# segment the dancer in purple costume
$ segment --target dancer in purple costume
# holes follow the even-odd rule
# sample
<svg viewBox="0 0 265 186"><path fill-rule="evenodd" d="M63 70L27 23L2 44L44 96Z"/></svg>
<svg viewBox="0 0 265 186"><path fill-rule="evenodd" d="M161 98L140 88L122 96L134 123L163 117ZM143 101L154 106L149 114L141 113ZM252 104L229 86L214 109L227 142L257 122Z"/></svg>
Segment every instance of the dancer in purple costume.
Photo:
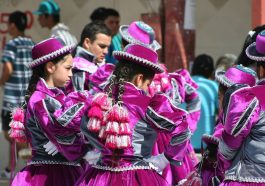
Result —
<svg viewBox="0 0 265 186"><path fill-rule="evenodd" d="M111 33L109 29L103 24L99 23L89 23L83 28L78 46L75 49L73 53L74 57L73 64L73 74L72 79L66 87L66 93L70 93L74 91L91 90L91 85L89 81L89 76L97 71L98 68L105 65L105 56L107 53L108 49L111 39ZM108 66L112 66L109 63ZM114 69L114 65L113 66Z"/></svg>
<svg viewBox="0 0 265 186"><path fill-rule="evenodd" d="M84 156L89 149L80 133L80 129L81 117L91 101L89 94L85 91L81 92L74 92L66 96L61 89L70 79L72 75L72 58L71 54L72 46L63 46L56 38L51 38L38 43L32 50L32 55L33 61L28 66L34 71L29 84L26 100L25 118L21 109L13 114L13 120L10 125L11 127L11 137L22 140L28 140L32 148L32 157L27 166L17 173L12 183L13 186L29 186L33 185L44 186L72 186L80 176L83 170L79 163L80 159Z"/></svg>
<svg viewBox="0 0 265 186"><path fill-rule="evenodd" d="M219 143L218 156L220 163L225 171L225 178L221 185L222 186L265 186L265 171L264 167L265 161L265 149L264 140L265 142L264 133L265 132L264 121L265 117L264 112L265 106L264 93L265 85L261 83L253 87L245 86L233 86L226 92L223 103L224 121L224 128ZM257 37L255 42L249 45L246 50L247 56L251 59L257 61L257 73L259 78L265 78L265 68L264 64L265 58L265 31L262 31Z"/></svg>
<svg viewBox="0 0 265 186"><path fill-rule="evenodd" d="M219 99L220 109L221 109L217 123L212 136L207 134L203 135L202 139L207 145L206 150L203 155L203 162L201 169L201 173L203 185L208 186L214 186L218 182L222 181L224 178L224 172L226 171L221 169L220 164L218 167L217 160L217 153L219 140L221 137L223 129L224 131L223 119L222 104L224 95L228 88L235 84L243 84L247 85L251 87L256 84L256 75L255 71L241 65L237 65L228 69L227 71L217 71L215 75L216 80L219 82Z"/></svg>
<svg viewBox="0 0 265 186"><path fill-rule="evenodd" d="M151 99L146 93L155 73L159 73L164 70L157 64L157 54L152 50L146 47L135 44L130 44L124 48L124 52L114 51L114 57L119 61L114 71L108 93L95 94L87 117L82 118L81 130L97 149L101 150L101 156L98 162L85 172L85 173L76 184L81 186L88 185L102 185L100 186L115 185L119 186L131 185L135 186L139 185L143 186L152 185L158 186L165 185L169 185L165 179L155 171L161 171L169 162L177 164L182 160L190 134L186 120L186 112L174 106L165 94L156 94ZM164 152L156 156L152 156L152 150L158 132L170 133L171 137L170 142Z"/></svg>
<svg viewBox="0 0 265 186"><path fill-rule="evenodd" d="M173 73L169 75L166 71L166 67L160 64L166 72L160 74L156 74L154 79L150 86L149 92L152 97L156 92L161 92L165 93L178 104L184 102L185 88L184 90L185 78L179 74L184 73L181 75L186 75L185 71L178 71L181 73ZM160 45L158 43L155 39L155 33L153 29L148 25L143 22L139 21L135 21L128 25L121 25L119 31L122 37L123 46L129 43L137 43L156 50L160 49ZM198 162L193 149L190 144L187 150L187 155L185 155L182 165L176 166L172 165L168 165L163 171L163 175L167 180L171 184L175 184L186 177L187 173L194 169L195 166ZM170 136L164 133L159 133L153 150L153 154L156 155L163 152L170 140ZM191 114L189 118L196 115L196 113L199 118L199 114L194 112L194 114ZM196 124L196 121L192 122ZM172 170L175 169L172 174ZM191 79L188 81L192 81Z"/></svg>
<svg viewBox="0 0 265 186"><path fill-rule="evenodd" d="M196 90L198 87L195 82L191 79L189 74L187 70L182 69L172 73L165 73L157 74L151 85L149 89L150 94L152 95L156 92L163 92L172 99L175 105L179 106L180 104L185 102L187 104L186 109L188 115L187 122L192 133L196 130L196 125L199 119L200 113L200 102L198 94ZM178 184L185 182L185 178L190 172L194 170L198 162L196 155L190 141L188 147L182 162L178 165L170 165L165 168L163 172L163 176L173 185ZM156 154L164 151L164 149L169 142L169 136L163 132L158 135L156 146L155 144L154 154Z"/></svg>

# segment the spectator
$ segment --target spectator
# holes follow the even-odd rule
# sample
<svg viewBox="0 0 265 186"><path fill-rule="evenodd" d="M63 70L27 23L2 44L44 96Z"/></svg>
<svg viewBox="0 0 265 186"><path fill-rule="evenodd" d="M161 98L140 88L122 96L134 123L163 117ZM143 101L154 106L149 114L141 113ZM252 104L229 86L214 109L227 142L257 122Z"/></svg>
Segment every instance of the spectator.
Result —
<svg viewBox="0 0 265 186"><path fill-rule="evenodd" d="M218 86L216 82L212 80L212 76L214 71L214 67L213 58L210 56L206 54L201 54L195 58L194 63L192 69L192 79L197 83L199 87L198 90L201 101L201 114L199 122L197 126L197 129L192 137L191 141L194 148L197 152L200 149L201 145L201 138L204 133L209 134L211 134L215 125L215 119L218 112Z"/></svg>
<svg viewBox="0 0 265 186"><path fill-rule="evenodd" d="M226 71L226 70L234 65L237 58L234 54L231 54L227 53L229 54L225 54L221 56L220 56L216 62L215 71Z"/></svg>
<svg viewBox="0 0 265 186"><path fill-rule="evenodd" d="M93 11L90 17L90 18L93 22L96 21L100 21L104 23L108 28L111 32L112 40L111 44L109 48L108 54L106 56L106 60L107 62L115 64L116 63L116 59L113 58L112 53L112 52L117 50L120 51L122 50L121 43L121 38L120 34L118 34L119 29L120 17L119 13L117 10L110 8L99 7Z"/></svg>
<svg viewBox="0 0 265 186"><path fill-rule="evenodd" d="M108 28L104 24L96 22L93 22L86 25L83 30L81 34L81 38L79 43L77 47L73 53L74 59L73 63L74 61L73 76L71 81L66 87L66 92L69 93L75 90L89 90L89 76L95 72L101 66L105 65L105 57L108 52L108 48L111 42L111 34ZM112 65L111 63L107 65Z"/></svg>
<svg viewBox="0 0 265 186"><path fill-rule="evenodd" d="M45 0L40 3L39 6L38 10L37 10L32 13L38 15L38 20L41 26L42 27L46 27L51 30L51 35L52 37L56 37L62 41L63 41L65 45L77 44L77 41L75 37L71 34L69 29L65 24L60 22L60 8L56 2L52 0Z"/></svg>
<svg viewBox="0 0 265 186"><path fill-rule="evenodd" d="M11 113L11 110L16 107L22 106L24 99L25 94L31 74L31 70L26 67L27 64L32 61L31 54L31 49L34 44L31 39L26 37L24 32L26 28L27 24L27 18L25 14L19 11L14 11L16 12L11 13L8 20L8 31L12 38L10 41L8 41L3 51L1 60L3 67L2 76L0 80L0 85L4 87L4 91L2 112L1 116L2 122L2 128L4 135L6 139L9 143L9 161L7 166L4 171L1 172L0 177L3 178L10 178L11 160L11 145L13 141L9 136L8 132L10 128L9 126ZM18 144L18 148L20 148L22 144Z"/></svg>
<svg viewBox="0 0 265 186"><path fill-rule="evenodd" d="M108 47L110 46L111 40L111 33L110 31L104 24L96 22L93 22L88 24L84 27L82 32L81 35L80 41L76 49L74 56L77 57L82 57L86 59L91 62L94 62L97 66L101 66L106 63L105 62L105 56L107 55L108 51Z"/></svg>

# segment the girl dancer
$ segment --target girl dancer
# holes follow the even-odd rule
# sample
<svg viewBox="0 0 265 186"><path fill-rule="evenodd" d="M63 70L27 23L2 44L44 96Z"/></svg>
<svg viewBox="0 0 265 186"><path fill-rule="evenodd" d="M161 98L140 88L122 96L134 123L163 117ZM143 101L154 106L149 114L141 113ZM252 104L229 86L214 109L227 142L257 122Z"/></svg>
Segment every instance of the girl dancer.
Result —
<svg viewBox="0 0 265 186"><path fill-rule="evenodd" d="M224 129L223 120L222 104L224 95L228 88L235 84L243 84L248 85L251 87L256 84L256 75L255 71L254 71L249 68L241 66L243 65L238 65L228 69L227 71L217 71L215 75L216 80L219 82L219 103L221 112L218 119L216 127L215 127L213 135L203 135L202 139L207 145L206 150L203 155L203 163L201 168L202 180L203 185L208 186L214 186L214 183L217 182L222 181L224 177L224 171L226 170L221 170L217 163L217 152L219 140Z"/></svg>
<svg viewBox="0 0 265 186"><path fill-rule="evenodd" d="M119 62L116 67L110 82L108 94L100 93L94 97L87 117L82 119L81 129L84 134L101 153L101 157L97 163L87 170L75 185L99 185L103 186L112 185L154 185L159 186L168 184L164 178L154 170L161 171L169 162L177 164L182 160L190 134L186 121L186 113L180 109L176 108L166 96L162 94L157 94L151 98L145 94L155 74L164 71L157 63L157 54L152 50L141 45L134 44L130 44L125 47L124 52L115 51L114 56ZM156 156L151 156L157 133L162 131L170 134L171 138L170 142L164 152Z"/></svg>
<svg viewBox="0 0 265 186"><path fill-rule="evenodd" d="M56 38L50 38L39 43L32 48L32 55L33 61L28 66L34 71L29 84L26 100L25 118L23 115L24 111L20 109L13 113L13 120L11 123L11 137L29 141L32 148L32 159L28 162L27 166L18 173L11 185L18 186L34 185L43 186L72 186L81 175L82 169L78 162L81 158L89 150L80 134L80 128L81 118L86 108L86 104L89 104L89 97L87 92L74 92L65 97L61 89L71 79L72 59L71 53L72 46L63 46ZM22 135L24 131L27 135ZM22 125L25 121L25 126ZM24 126L26 131L23 130Z"/></svg>

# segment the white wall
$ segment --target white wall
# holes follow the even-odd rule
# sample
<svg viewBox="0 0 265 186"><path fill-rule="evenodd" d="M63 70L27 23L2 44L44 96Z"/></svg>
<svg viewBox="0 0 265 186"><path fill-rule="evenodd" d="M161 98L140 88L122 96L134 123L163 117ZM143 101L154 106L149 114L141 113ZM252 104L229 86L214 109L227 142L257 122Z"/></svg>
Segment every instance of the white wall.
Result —
<svg viewBox="0 0 265 186"><path fill-rule="evenodd" d="M212 55L215 59L225 53L231 53L238 54L248 31L251 25L251 0L196 0L196 7L195 21L196 27L196 54L205 53ZM152 7L156 10L159 4L159 0L56 0L61 8L62 21L70 27L74 35L76 35L79 41L80 34L85 24L90 22L89 16L94 9L100 6L112 7L118 10L121 16L121 24L127 24L134 20L138 20L140 18L140 14L149 12ZM32 0L0 0L0 13L9 12L16 10L36 10L40 1ZM33 27L26 32L37 42L49 36L49 31L40 27L37 20L37 16L35 16ZM0 28L4 26L1 22L0 24ZM153 3L151 7L150 2ZM1 41L1 34L0 36L0 43Z"/></svg>
<svg viewBox="0 0 265 186"><path fill-rule="evenodd" d="M217 61L217 58L225 53L232 53L238 55L240 52L248 32L251 28L251 0L197 0L196 11L196 54L207 53L213 56Z"/></svg>

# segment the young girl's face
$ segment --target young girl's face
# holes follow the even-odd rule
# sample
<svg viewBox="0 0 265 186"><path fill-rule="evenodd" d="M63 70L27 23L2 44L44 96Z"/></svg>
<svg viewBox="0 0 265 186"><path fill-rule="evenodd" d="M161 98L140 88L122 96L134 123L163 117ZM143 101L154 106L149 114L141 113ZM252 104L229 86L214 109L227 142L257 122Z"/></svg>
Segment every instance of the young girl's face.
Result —
<svg viewBox="0 0 265 186"><path fill-rule="evenodd" d="M146 77L145 79L143 74L136 74L133 78L131 82L138 88L144 90L142 91L148 92L148 89L153 79L153 77L151 78L152 77L148 78Z"/></svg>
<svg viewBox="0 0 265 186"><path fill-rule="evenodd" d="M71 55L69 54L68 54L60 61L56 64L55 65L54 73L51 74L51 78L53 82L55 88L56 87L65 87L66 84L71 80L72 74L73 59Z"/></svg>

